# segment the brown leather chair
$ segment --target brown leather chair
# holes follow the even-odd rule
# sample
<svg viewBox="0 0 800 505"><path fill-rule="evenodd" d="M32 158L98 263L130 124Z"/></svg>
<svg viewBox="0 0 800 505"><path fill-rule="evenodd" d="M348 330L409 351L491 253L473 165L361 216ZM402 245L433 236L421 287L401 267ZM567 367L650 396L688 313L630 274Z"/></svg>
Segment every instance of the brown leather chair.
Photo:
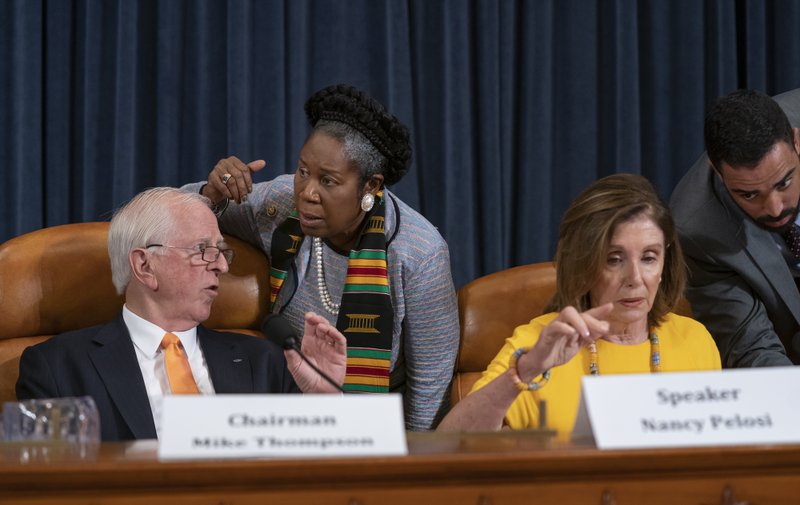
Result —
<svg viewBox="0 0 800 505"><path fill-rule="evenodd" d="M479 278L462 287L458 293L458 305L461 329L460 345L451 395L451 405L455 404L468 394L474 384L511 335L515 327L528 322L541 314L555 292L556 272L554 263L548 262L515 267ZM675 310L678 314L691 316L691 308L684 298Z"/></svg>
<svg viewBox="0 0 800 505"><path fill-rule="evenodd" d="M461 330L459 354L457 359L455 376L452 387L451 400L452 406L467 395L474 384L503 345L505 340L512 335L514 328L540 315L555 291L556 273L554 264L549 262L515 267L481 277L462 287L458 292L458 305Z"/></svg>
<svg viewBox="0 0 800 505"><path fill-rule="evenodd" d="M117 295L112 283L107 247L108 222L95 222L64 225L42 229L11 239L0 246L0 376L0 402L15 400L14 388L18 374L19 358L25 348L59 333L107 322L113 319L122 308L123 298ZM254 246L226 235L226 240L237 254L229 272L221 277L219 294L206 325L211 328L260 335L260 323L266 313L269 289L267 257Z"/></svg>

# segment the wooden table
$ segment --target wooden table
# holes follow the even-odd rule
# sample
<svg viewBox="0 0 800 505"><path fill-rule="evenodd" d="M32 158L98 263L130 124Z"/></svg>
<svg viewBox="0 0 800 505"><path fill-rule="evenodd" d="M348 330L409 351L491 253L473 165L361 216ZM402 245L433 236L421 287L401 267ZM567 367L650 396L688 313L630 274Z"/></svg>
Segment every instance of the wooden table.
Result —
<svg viewBox="0 0 800 505"><path fill-rule="evenodd" d="M409 434L409 455L404 457L159 462L155 442L111 443L90 447L0 445L0 504L82 504L259 505L267 503L369 505L420 504L544 504L548 505L587 504L657 504L752 505L800 503L800 445L785 445L645 450L599 450L589 443L560 443L534 433L506 432L495 434Z"/></svg>

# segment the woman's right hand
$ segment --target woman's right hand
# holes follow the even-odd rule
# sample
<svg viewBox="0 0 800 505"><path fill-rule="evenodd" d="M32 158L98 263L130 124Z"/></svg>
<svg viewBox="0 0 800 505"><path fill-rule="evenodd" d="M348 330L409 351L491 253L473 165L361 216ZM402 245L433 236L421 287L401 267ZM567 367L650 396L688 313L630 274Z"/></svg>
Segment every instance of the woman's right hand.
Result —
<svg viewBox="0 0 800 505"><path fill-rule="evenodd" d="M264 168L267 163L263 160L255 160L246 164L233 155L219 161L209 174L207 185L202 189L202 194L212 200L216 204L227 198L239 203L246 201L248 195L252 190L253 184L251 174Z"/></svg>
<svg viewBox="0 0 800 505"><path fill-rule="evenodd" d="M542 331L534 348L518 360L518 373L522 381L527 382L548 369L562 365L572 359L582 346L587 346L609 332L609 323L604 320L613 310L613 302L580 313L573 307L567 307L549 324Z"/></svg>

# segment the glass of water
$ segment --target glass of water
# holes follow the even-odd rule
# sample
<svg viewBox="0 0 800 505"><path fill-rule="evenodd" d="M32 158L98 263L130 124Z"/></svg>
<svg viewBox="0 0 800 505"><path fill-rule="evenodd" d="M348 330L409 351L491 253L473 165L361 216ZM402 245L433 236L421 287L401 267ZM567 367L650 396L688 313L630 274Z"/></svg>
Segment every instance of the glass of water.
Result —
<svg viewBox="0 0 800 505"><path fill-rule="evenodd" d="M93 399L89 396L46 399L38 399L4 403L2 415L3 432L6 441L53 441L73 443L100 443L100 426L99 415Z"/></svg>

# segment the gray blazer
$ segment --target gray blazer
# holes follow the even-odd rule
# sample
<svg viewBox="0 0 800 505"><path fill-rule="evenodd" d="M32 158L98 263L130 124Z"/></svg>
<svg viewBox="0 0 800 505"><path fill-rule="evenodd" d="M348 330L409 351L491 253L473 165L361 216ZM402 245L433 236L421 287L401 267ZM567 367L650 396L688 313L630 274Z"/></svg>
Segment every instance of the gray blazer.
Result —
<svg viewBox="0 0 800 505"><path fill-rule="evenodd" d="M673 192L670 203L690 275L687 296L692 306L693 316L706 326L716 341L724 367L774 366L800 364L800 294L789 269L770 232L761 228L736 205L704 154L681 180ZM786 113L792 125L800 125L800 88L774 97Z"/></svg>

